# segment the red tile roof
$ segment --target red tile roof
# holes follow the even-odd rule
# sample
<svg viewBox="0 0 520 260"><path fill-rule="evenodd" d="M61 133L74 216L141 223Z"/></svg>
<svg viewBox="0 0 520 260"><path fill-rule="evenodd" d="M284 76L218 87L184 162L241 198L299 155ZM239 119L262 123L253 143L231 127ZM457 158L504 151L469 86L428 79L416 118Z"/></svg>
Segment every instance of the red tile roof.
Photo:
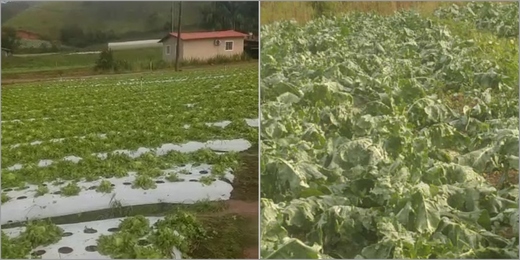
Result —
<svg viewBox="0 0 520 260"><path fill-rule="evenodd" d="M232 30L225 30L227 31L223 31L201 32L191 32L181 33L181 39L184 40L188 40L209 39L233 38L242 38L247 36L247 34L242 33ZM169 33L168 35L162 38L159 42L162 42L167 39L171 37L177 37L177 33Z"/></svg>

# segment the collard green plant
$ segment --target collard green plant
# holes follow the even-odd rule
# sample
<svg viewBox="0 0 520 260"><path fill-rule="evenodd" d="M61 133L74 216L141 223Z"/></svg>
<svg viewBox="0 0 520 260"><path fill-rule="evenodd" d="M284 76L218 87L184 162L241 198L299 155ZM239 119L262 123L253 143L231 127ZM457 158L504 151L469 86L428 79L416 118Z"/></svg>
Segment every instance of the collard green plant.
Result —
<svg viewBox="0 0 520 260"><path fill-rule="evenodd" d="M485 37L499 44L483 48L482 38L465 38L450 29L453 21L433 20L412 12L399 12L392 16L354 13L340 17L324 17L302 25L292 22L283 22L262 27L262 129L261 185L262 189L262 258L480 258L518 258L518 184L505 180L499 185L485 178L489 173L499 171L503 177L510 171L518 173L518 40L502 39L489 33ZM476 25L460 22L459 29L474 30ZM510 10L492 5L493 12L506 12Z"/></svg>

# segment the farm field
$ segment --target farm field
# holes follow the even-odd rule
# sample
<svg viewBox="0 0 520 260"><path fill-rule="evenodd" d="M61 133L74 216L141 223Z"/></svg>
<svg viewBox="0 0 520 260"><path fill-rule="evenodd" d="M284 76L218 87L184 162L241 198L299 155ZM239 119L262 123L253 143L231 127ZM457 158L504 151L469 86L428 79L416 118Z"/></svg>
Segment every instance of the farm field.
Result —
<svg viewBox="0 0 520 260"><path fill-rule="evenodd" d="M347 14L317 18L305 23L282 21L262 26L261 77L261 257L267 259L317 259L326 258L349 259L460 259L519 259L518 170L519 135L518 95L518 3L501 4L478 2L460 6L452 5L442 6L430 15L409 11L386 15L355 12Z"/></svg>
<svg viewBox="0 0 520 260"><path fill-rule="evenodd" d="M254 258L258 256L245 256L250 247L258 245L258 66L251 64L240 68L204 70L154 74L137 77L131 75L13 84L2 88L2 200L1 212L2 236L2 258L22 258L37 256L46 259L169 258Z"/></svg>

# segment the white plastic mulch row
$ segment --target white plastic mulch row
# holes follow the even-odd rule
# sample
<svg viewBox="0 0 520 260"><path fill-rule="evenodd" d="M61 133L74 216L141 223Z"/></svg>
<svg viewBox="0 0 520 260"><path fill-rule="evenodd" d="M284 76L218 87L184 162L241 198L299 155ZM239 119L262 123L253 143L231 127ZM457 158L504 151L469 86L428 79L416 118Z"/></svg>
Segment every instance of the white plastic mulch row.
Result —
<svg viewBox="0 0 520 260"><path fill-rule="evenodd" d="M8 189L2 190L12 199L2 204L1 209L1 224L19 222L28 219L37 219L61 216L111 208L113 202L117 201L123 206L132 206L161 203L176 203L191 204L201 200L208 200L212 201L229 199L233 188L231 184L222 180L217 180L208 186L199 181L202 176L211 176L211 165L203 164L195 167L187 165L166 170L164 176L156 179L157 187L149 190L133 189L131 185L135 178L135 172L124 178L115 178L107 179L115 186L111 194L95 192L95 187L101 181L91 182L79 182L78 185L84 188L78 196L66 197L56 193L65 183L60 186L48 185L50 193L35 198L36 185L24 190L12 190ZM223 141L211 141L206 143L192 142L181 145L166 144L155 150L158 156L163 155L172 150L184 152L193 152L203 148L209 148L214 150L227 152L234 151L239 152L249 149L252 145L246 140L238 139ZM146 148L141 148L136 151L119 150L114 153L125 153L135 158L151 150ZM164 179L167 174L175 171L184 182L170 182ZM228 171L224 178L232 183L234 176ZM53 162L40 162L40 166L45 167ZM76 157L67 159L78 162L82 158ZM107 154L98 154L102 158Z"/></svg>
<svg viewBox="0 0 520 260"><path fill-rule="evenodd" d="M71 224L57 225L65 231L62 239L57 243L46 246L41 246L34 249L32 253L39 256L43 259L110 259L110 256L101 255L97 250L97 239L102 235L109 235L116 231L119 224L122 218L121 218ZM17 228L2 229L9 237L16 237L26 228L22 227L19 227ZM172 250L173 259L182 259L181 252L174 247ZM150 226L162 218L154 217L147 218L150 222ZM143 237L142 241L146 241Z"/></svg>
<svg viewBox="0 0 520 260"><path fill-rule="evenodd" d="M214 140L203 143L201 142L190 142L178 145L176 144L164 144L160 147L154 149L142 147L134 151L128 150L118 150L111 152L114 154L125 154L132 158L137 158L148 152L154 151L157 156L165 155L171 151L176 151L186 153L194 152L203 149L209 149L220 152L239 152L247 150L251 147L251 143L244 139L234 139L232 140ZM39 161L38 166L41 167L46 167L52 164L55 161L45 159ZM65 160L77 163L83 158L72 155L62 159ZM7 167L7 170L18 170L23 168L23 164L17 164ZM97 156L102 159L107 157L109 153L96 153L92 154Z"/></svg>
<svg viewBox="0 0 520 260"><path fill-rule="evenodd" d="M140 84L142 83L146 84L167 83L205 80L220 79L240 76L245 73L229 73L221 75L197 76L171 77L166 77L162 79L152 79L138 78L124 79L117 81L116 86L120 86ZM83 84L63 86L58 87L68 89L77 88L95 87L106 86L112 86L114 85L113 81L94 84ZM92 82L92 78L60 78L57 82ZM111 77L98 77L94 80L111 80ZM17 88L20 90L23 88Z"/></svg>
<svg viewBox="0 0 520 260"><path fill-rule="evenodd" d="M172 77L167 79L154 80L144 79L139 78L139 79L136 78L128 80L124 80L120 81L115 84L117 86L124 86L142 84L156 84L163 83L184 82L190 80L209 80L236 77L241 75L241 73L236 73L234 74L219 75L209 76L189 77L177 78ZM108 83L104 85L108 85L110 83Z"/></svg>
<svg viewBox="0 0 520 260"><path fill-rule="evenodd" d="M19 143L11 145L9 146L12 148L16 148L23 145L39 145L45 142L50 142L52 143L61 142L68 139L84 139L87 137L85 136L71 136L73 137L63 138L57 138L51 139L44 141L39 140L25 143ZM204 123L208 126L211 126L224 128L233 122L226 120L228 121L223 121L211 123ZM258 127L259 123L259 119L244 119L249 126L252 127ZM102 139L106 139L107 138L106 134L97 134L98 138ZM183 126L185 129L189 129L191 127L188 123Z"/></svg>
<svg viewBox="0 0 520 260"><path fill-rule="evenodd" d="M161 203L192 204L202 200L216 201L229 199L233 189L232 184L234 177L230 172L225 173L224 180L215 180L209 185L199 182L202 176L211 176L211 165L203 164L199 166L186 165L182 167L178 167L165 171L165 175L174 171L182 181L176 182L169 182L164 176L154 179L156 183L156 188L145 190L138 188L132 188L132 184L135 178L135 172L124 178L112 178L106 179L114 185L111 193L102 193L95 190L101 181L87 182L78 182L78 186L82 189L79 195L67 197L60 194L60 188L68 184L64 182L57 186L48 183L49 193L39 197L35 197L37 186L31 185L28 189L20 190L4 190L11 199L1 205L1 225L19 222L29 219L41 219L62 216L112 208L115 202L122 206L135 206ZM186 174L180 172L190 172Z"/></svg>

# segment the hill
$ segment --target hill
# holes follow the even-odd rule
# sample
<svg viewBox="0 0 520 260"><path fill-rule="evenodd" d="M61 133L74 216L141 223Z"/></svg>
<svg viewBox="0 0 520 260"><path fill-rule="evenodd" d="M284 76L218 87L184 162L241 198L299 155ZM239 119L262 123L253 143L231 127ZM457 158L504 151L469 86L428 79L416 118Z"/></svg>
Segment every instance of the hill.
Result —
<svg viewBox="0 0 520 260"><path fill-rule="evenodd" d="M155 37L169 30L171 26L171 8L173 3L176 12L177 2L156 2L149 1L135 2L89 2L71 1L69 2L23 2L29 4L20 4L20 2L9 2L2 5L2 25L30 31L42 35L45 39L54 40L61 40L62 29L79 28L86 33L96 33L100 32L111 35L117 35L119 40L128 40L141 39L147 36ZM196 2L184 1L183 6L183 18L182 22L183 30L193 31L198 30L217 29L221 28L209 28L213 19L227 14L214 7L215 3L209 2ZM238 17L249 16L242 13L234 16ZM258 13L256 13L256 21L258 21ZM217 14L211 12L216 9ZM4 15L8 16L8 19L4 19ZM258 28L255 24L252 28Z"/></svg>
<svg viewBox="0 0 520 260"><path fill-rule="evenodd" d="M16 15L30 7L31 6L39 3L41 2L7 2L6 4L2 3L1 8L1 22L3 23L10 19Z"/></svg>

